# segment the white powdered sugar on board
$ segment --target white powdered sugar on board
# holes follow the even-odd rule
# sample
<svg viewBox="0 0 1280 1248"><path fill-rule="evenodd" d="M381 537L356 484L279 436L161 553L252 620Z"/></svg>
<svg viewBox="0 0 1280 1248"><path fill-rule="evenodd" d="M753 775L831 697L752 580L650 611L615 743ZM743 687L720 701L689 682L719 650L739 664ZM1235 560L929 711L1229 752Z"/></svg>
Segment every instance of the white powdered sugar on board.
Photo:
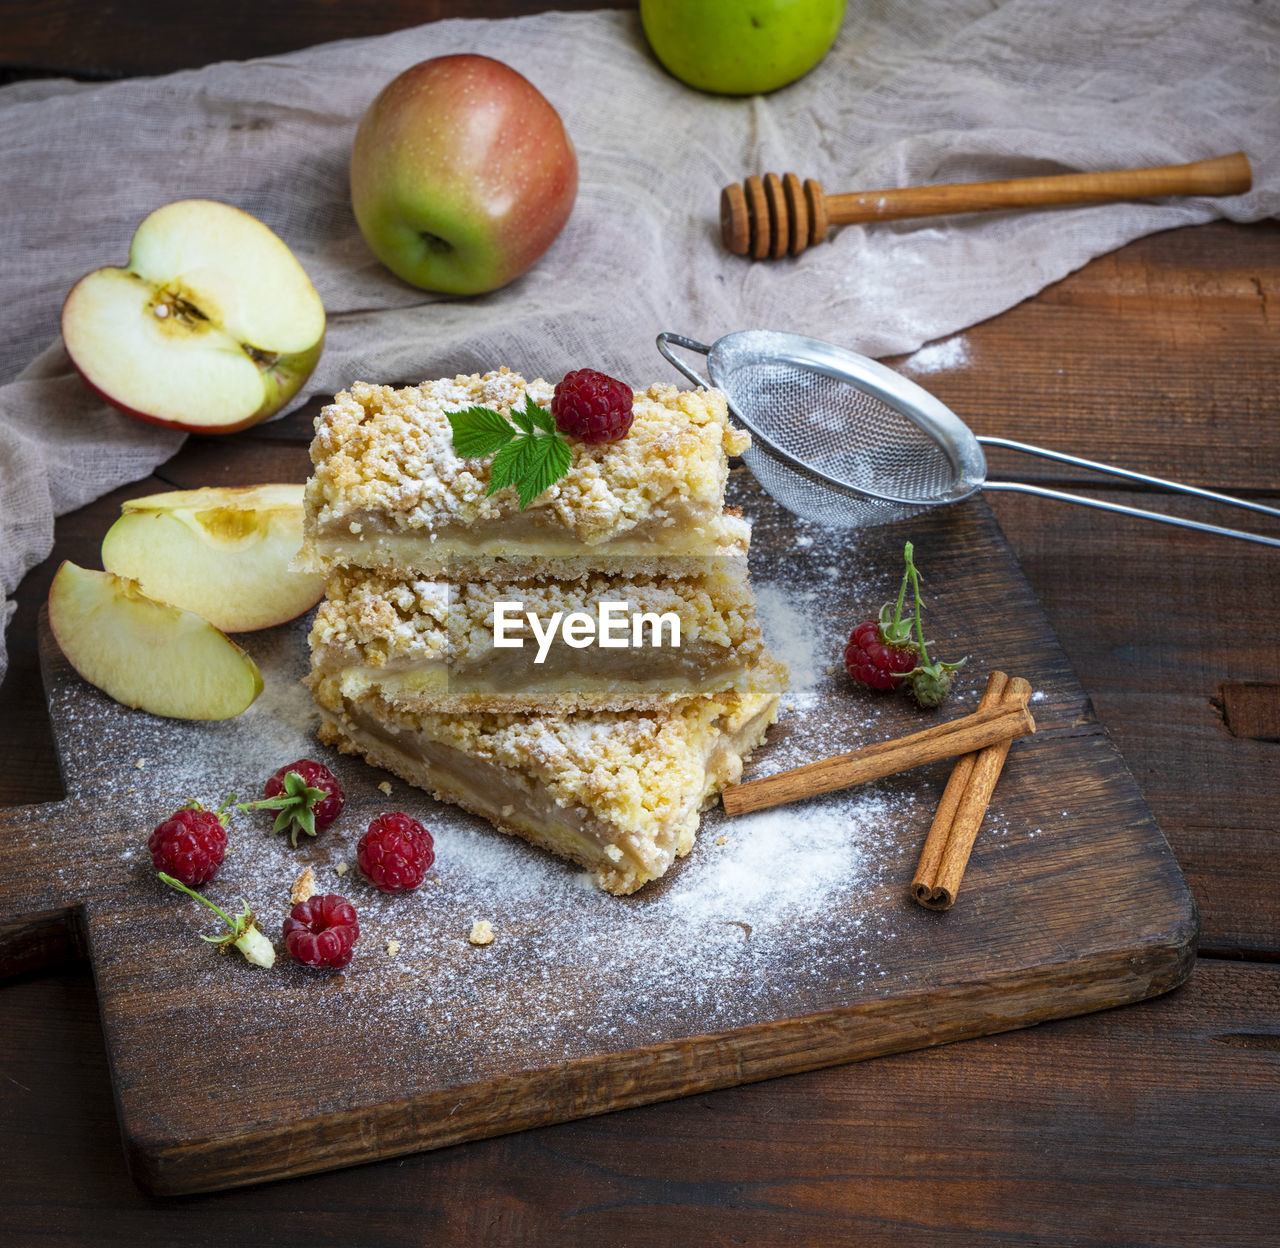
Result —
<svg viewBox="0 0 1280 1248"><path fill-rule="evenodd" d="M512 1045L550 1060L811 1013L889 990L880 961L898 933L908 880L937 796L902 778L729 820L717 804L705 812L692 854L632 897L613 897L594 888L582 871L384 773L318 746L318 715L300 679L306 670L306 622L243 639L265 674L266 689L255 705L234 721L210 725L179 723L125 711L68 676L50 700L64 757L101 760L68 786L91 788L110 816L93 860L67 870L110 871L111 904L94 923L95 949L117 967L127 966L138 911L156 928L172 960L139 969L132 991L176 993L192 1005L173 1028L237 1027L248 1001L260 1026L301 1035L339 1025L370 1043L370 1063L391 1062L405 1044L466 1056L468 1078ZM892 594L897 553L869 552L855 537L796 524L792 555L753 572L762 625L770 645L791 670L778 721L745 772L749 779L852 749L896 731L901 700L869 697L843 671L842 650L851 624ZM327 762L348 791L348 808L336 825L293 849L264 812L233 816L230 853L207 895L227 908L243 894L278 947L291 884L308 865L321 889L346 895L358 910L362 933L352 963L341 972L314 972L281 957L270 972L215 953L197 938L217 931L215 916L157 884L146 848L146 834L173 809L192 798L215 807L233 788L243 800L256 797L273 769L302 756ZM420 818L435 838L436 862L423 885L411 894L382 895L365 882L356 865L356 843L372 815L394 808ZM476 921L491 923L495 940L481 947L468 940Z"/></svg>
<svg viewBox="0 0 1280 1248"><path fill-rule="evenodd" d="M810 710L816 703L825 669L830 663L830 647L824 647L814 620L817 595L814 591L796 592L780 584L767 583L756 585L757 611L766 642L771 652L787 666L789 683L785 700L799 710Z"/></svg>
<svg viewBox="0 0 1280 1248"><path fill-rule="evenodd" d="M199 1026L235 1028L247 999L261 1025L302 1031L338 1020L354 1034L385 1044L414 1042L516 1044L557 1059L607 1044L642 1044L672 1031L732 1029L764 1016L789 1016L831 1005L832 984L844 994L877 990L878 957L896 930L884 893L907 869L898 830L919 826L924 813L910 789L879 786L730 820L717 808L706 812L693 853L636 895L620 899L596 890L581 871L395 779L391 797L379 788L387 776L354 759L334 757L315 743L316 712L298 678L305 666L305 629L300 625L271 652L260 638L248 638L266 678L266 692L239 720L220 725L176 724L121 710L79 685L52 699L61 740L93 740L96 752L117 762L93 776L93 788L119 823L105 834L91 869L114 863L110 889L127 904L94 925L101 957L129 960L133 903L152 915L173 960L140 970L149 991L180 991L199 1015ZM145 845L147 833L174 808L191 798L216 806L232 788L251 799L274 768L303 755L327 760L348 790L348 810L334 826L293 849L285 836L271 835L269 814L235 814L230 825L231 852L206 894L227 908L244 895L277 945L291 885L307 865L314 869L320 890L343 893L358 909L362 935L353 962L339 974L298 968L284 954L269 973L213 952L197 938L218 931L215 916L156 884ZM374 812L401 808L423 821L435 837L436 863L423 886L411 894L383 895L365 883L356 866L356 841ZM790 765L832 729L832 716L787 712L760 758ZM827 677L817 649L788 656L801 671L800 702L812 704ZM477 919L493 924L494 944L477 948L467 938ZM789 597L802 620L809 604Z"/></svg>

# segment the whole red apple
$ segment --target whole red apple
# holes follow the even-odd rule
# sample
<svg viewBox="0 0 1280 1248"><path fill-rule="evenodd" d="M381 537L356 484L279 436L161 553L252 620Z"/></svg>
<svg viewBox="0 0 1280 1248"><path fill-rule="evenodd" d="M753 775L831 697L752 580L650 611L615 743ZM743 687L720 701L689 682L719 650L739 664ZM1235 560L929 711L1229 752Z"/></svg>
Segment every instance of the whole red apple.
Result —
<svg viewBox="0 0 1280 1248"><path fill-rule="evenodd" d="M528 269L555 239L570 215L578 186L575 150L555 109L528 80L498 60L461 53L424 61L403 72L378 95L361 121L353 145L350 175L353 208L361 231L378 258L400 278L419 288L456 294L476 294L500 288Z"/></svg>

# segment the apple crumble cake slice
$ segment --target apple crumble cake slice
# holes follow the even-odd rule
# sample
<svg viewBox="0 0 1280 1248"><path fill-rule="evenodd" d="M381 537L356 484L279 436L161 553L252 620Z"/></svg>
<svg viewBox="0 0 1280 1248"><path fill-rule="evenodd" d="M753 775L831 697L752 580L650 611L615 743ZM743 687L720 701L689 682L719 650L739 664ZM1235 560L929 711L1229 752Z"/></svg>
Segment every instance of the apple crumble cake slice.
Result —
<svg viewBox="0 0 1280 1248"><path fill-rule="evenodd" d="M658 384L635 396L632 429L619 441L591 444L573 440L569 471L521 512L514 487L487 494L492 458L463 458L454 450L448 414L479 404L508 415L528 395L548 407L554 387L503 369L402 388L356 383L321 411L311 449L314 471L306 487L304 539L297 566L327 573L342 565L461 580L534 573L575 575L585 569L643 574L658 570L696 573L698 559L744 552L750 532L743 519L723 507L728 458L749 446L749 435L729 425L726 402L720 391L682 391Z"/></svg>
<svg viewBox="0 0 1280 1248"><path fill-rule="evenodd" d="M417 579L401 581L354 568L331 575L310 635L312 679L331 678L349 700L374 692L402 710L448 712L642 708L734 688L743 682L764 649L751 589L740 568L731 563L695 579L613 579L594 574L574 581L530 580L455 584ZM504 604L503 645L497 646L498 603ZM607 620L607 645L600 644L602 615ZM541 639L526 617L535 615Z"/></svg>
<svg viewBox="0 0 1280 1248"><path fill-rule="evenodd" d="M766 655L741 690L686 701L649 712L584 712L555 715L477 713L465 715L419 714L397 709L373 693L357 699L345 698L337 681L321 678L312 690L324 714L319 739L491 821L499 830L518 836L584 866L600 887L616 895L628 894L661 875L692 848L702 811L726 785L739 779L743 762L775 720L783 676L780 666Z"/></svg>

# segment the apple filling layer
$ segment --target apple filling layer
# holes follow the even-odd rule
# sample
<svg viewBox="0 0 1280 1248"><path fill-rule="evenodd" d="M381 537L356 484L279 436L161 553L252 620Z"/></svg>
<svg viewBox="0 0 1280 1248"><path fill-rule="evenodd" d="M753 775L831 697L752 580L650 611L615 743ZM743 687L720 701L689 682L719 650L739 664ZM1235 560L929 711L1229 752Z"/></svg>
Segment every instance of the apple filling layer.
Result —
<svg viewBox="0 0 1280 1248"><path fill-rule="evenodd" d="M586 867L601 888L621 896L660 876L692 847L702 811L727 784L738 780L745 757L759 744L775 718L781 684L780 670L766 657L741 692L682 702L651 714L588 712L555 716L495 714L456 715L416 714L396 709L374 694L354 701L343 696L337 681L318 680L312 691L325 714L320 740L382 767L436 796L490 820L500 830L520 837Z"/></svg>
<svg viewBox="0 0 1280 1248"><path fill-rule="evenodd" d="M629 560L695 560L745 550L748 526L722 506L729 454L739 454L750 444L748 435L729 426L725 398L717 391L682 391L658 384L635 396L632 428L620 441L592 444L572 440L572 461L566 473L521 512L514 487L487 494L492 457L463 458L454 450L448 414L479 405L507 415L529 395L545 408L551 400L552 385L504 370L397 389L358 382L322 410L311 450L314 472L307 485L305 535L299 566L325 572L344 565L435 576L473 560L506 560L505 574L604 567L612 559L623 572ZM547 568L546 560L572 561L563 568Z"/></svg>
<svg viewBox="0 0 1280 1248"><path fill-rule="evenodd" d="M356 699L373 692L401 708L420 711L612 709L641 708L742 686L763 650L752 594L740 568L730 562L697 579L616 580L595 576L569 582L540 580L453 585L423 580L399 581L351 569L332 575L310 636L314 677L336 680L346 698ZM563 627L576 612L578 628L571 637ZM527 616L535 616L541 639ZM501 602L504 623L496 622Z"/></svg>

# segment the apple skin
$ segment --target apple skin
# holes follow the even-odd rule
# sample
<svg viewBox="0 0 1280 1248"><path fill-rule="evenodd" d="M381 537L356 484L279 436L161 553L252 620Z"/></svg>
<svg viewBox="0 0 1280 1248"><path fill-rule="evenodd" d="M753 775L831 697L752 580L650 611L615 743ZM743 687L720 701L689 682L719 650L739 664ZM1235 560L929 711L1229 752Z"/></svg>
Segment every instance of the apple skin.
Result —
<svg viewBox="0 0 1280 1248"><path fill-rule="evenodd" d="M749 4L736 0L640 0L640 14L645 34L657 58L670 73L688 85L707 92L729 95L748 95L773 91L801 77L821 61L835 40L845 12L846 0L753 0Z"/></svg>
<svg viewBox="0 0 1280 1248"><path fill-rule="evenodd" d="M290 248L262 222L230 205L208 200L184 200L167 204L148 215L134 233L127 266L96 269L74 285L62 307L62 335L72 362L89 389L112 406L141 421L186 432L230 433L273 416L296 394L314 370L324 347L325 315L321 300Z"/></svg>
<svg viewBox="0 0 1280 1248"><path fill-rule="evenodd" d="M311 350L296 356L279 358L264 374L264 402L254 413L237 422L217 425L195 424L179 419L168 419L133 407L103 390L83 370L77 369L87 388L105 402L125 414L142 422L186 433L211 434L217 435L235 433L263 422L282 408L298 391L314 370L323 352L324 340L323 336Z"/></svg>
<svg viewBox="0 0 1280 1248"><path fill-rule="evenodd" d="M425 60L403 72L383 89L361 120L353 145L350 168L351 200L358 225L374 253L397 277L420 289L472 296L500 288L527 270L551 244L570 217L578 186L577 154L556 110L528 80L501 62L471 53Z"/></svg>

